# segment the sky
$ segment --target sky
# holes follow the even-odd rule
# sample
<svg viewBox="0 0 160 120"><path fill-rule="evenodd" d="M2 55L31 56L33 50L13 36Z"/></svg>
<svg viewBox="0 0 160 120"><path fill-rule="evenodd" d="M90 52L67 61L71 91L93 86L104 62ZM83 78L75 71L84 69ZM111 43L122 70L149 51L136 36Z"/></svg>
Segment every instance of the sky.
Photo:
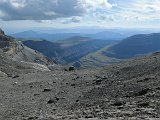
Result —
<svg viewBox="0 0 160 120"><path fill-rule="evenodd" d="M0 0L0 27L3 28L22 29L34 27L69 28L67 27L95 26L109 28L147 28L158 28L160 25L160 0Z"/></svg>

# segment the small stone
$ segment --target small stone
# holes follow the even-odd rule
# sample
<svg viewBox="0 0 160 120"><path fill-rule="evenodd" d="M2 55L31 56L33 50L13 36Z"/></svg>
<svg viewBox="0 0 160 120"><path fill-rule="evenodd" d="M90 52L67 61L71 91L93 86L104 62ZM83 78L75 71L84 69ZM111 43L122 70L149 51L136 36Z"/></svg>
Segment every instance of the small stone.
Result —
<svg viewBox="0 0 160 120"><path fill-rule="evenodd" d="M98 79L94 82L98 85L101 84L102 80L103 79Z"/></svg>
<svg viewBox="0 0 160 120"><path fill-rule="evenodd" d="M76 84L71 84L71 86L76 86Z"/></svg>
<svg viewBox="0 0 160 120"><path fill-rule="evenodd" d="M26 120L34 120L38 119L38 117L30 117Z"/></svg>
<svg viewBox="0 0 160 120"><path fill-rule="evenodd" d="M148 107L149 106L149 102L141 102L143 103L138 103L138 105L136 106L141 107Z"/></svg>
<svg viewBox="0 0 160 120"><path fill-rule="evenodd" d="M45 92L50 92L52 90L48 88L46 88L42 91Z"/></svg>
<svg viewBox="0 0 160 120"><path fill-rule="evenodd" d="M12 78L17 78L21 76L18 75L14 75L16 76L12 76Z"/></svg>
<svg viewBox="0 0 160 120"><path fill-rule="evenodd" d="M55 100L54 99L51 99L46 103L49 104L55 103Z"/></svg>
<svg viewBox="0 0 160 120"><path fill-rule="evenodd" d="M116 106L120 106L124 105L124 102L120 101L117 101L111 105Z"/></svg>
<svg viewBox="0 0 160 120"><path fill-rule="evenodd" d="M69 69L69 71L74 71L75 69L75 67L74 66L70 66Z"/></svg>

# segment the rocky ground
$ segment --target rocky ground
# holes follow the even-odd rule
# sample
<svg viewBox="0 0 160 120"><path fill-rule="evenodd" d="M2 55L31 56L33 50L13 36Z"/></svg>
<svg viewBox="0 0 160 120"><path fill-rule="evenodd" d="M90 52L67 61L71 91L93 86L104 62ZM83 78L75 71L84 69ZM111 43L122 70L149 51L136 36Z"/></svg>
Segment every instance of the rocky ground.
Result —
<svg viewBox="0 0 160 120"><path fill-rule="evenodd" d="M5 61L7 60L1 61L0 78L0 120L71 120L122 120L159 120L160 114L160 53L156 53L145 57L132 59L127 61L102 68L93 69L69 70L65 68L61 67L57 65L49 66L48 69L44 66L37 64L15 62ZM8 63L1 64L5 62Z"/></svg>

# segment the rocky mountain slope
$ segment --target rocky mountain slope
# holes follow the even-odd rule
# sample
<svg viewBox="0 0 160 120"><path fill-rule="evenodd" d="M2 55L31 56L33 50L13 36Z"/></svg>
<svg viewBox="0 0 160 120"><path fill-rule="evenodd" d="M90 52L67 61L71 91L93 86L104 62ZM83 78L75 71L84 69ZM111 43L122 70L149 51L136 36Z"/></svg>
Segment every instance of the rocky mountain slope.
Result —
<svg viewBox="0 0 160 120"><path fill-rule="evenodd" d="M58 70L52 69L52 71L35 71L31 73L26 73L21 70L21 68L17 68L22 72L17 75L19 76L9 77L4 73L0 71L0 115L0 119L5 120L63 120L61 119L70 120L98 120L102 119L109 120L126 120L154 120L160 118L160 110L159 103L160 99L159 95L160 91L159 84L160 86L159 78L160 80L160 53L156 53L152 55L139 58L132 59L125 62L120 63L109 66L99 69L86 69L69 71L63 70Z"/></svg>
<svg viewBox="0 0 160 120"><path fill-rule="evenodd" d="M18 74L23 73L31 73L35 71L50 71L47 66L49 65L53 65L57 66L58 68L58 65L55 65L55 63L51 60L46 57L40 53L25 46L20 42L17 41L12 37L5 35L4 30L3 32L0 28L0 72L4 74L8 77L15 78L19 76Z"/></svg>
<svg viewBox="0 0 160 120"><path fill-rule="evenodd" d="M21 61L30 62L44 64L51 64L54 62L50 60L46 57L38 52L27 47L22 44L21 42L17 41L12 37L5 35L4 31L0 30L0 53L3 54L10 59L14 60L15 61Z"/></svg>
<svg viewBox="0 0 160 120"><path fill-rule="evenodd" d="M130 37L123 40L117 44L111 47L105 51L103 52L106 56L111 57L122 59L125 59L133 57L140 55L142 55L155 52L160 50L160 33L154 33L152 34L145 34L135 35Z"/></svg>

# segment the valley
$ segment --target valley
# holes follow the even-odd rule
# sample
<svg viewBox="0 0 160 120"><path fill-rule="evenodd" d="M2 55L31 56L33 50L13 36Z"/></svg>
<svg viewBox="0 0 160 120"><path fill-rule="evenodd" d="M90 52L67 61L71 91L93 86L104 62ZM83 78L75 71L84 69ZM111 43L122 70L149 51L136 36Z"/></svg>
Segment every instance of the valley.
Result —
<svg viewBox="0 0 160 120"><path fill-rule="evenodd" d="M83 37L76 36L68 39L52 42L44 40L38 41L29 40L23 41L24 45L28 46L29 47L42 53L48 57L56 61L57 63L67 65L73 65L77 62L83 57L89 54L97 51L104 47L108 46L117 42L118 41L106 40L94 39Z"/></svg>
<svg viewBox="0 0 160 120"><path fill-rule="evenodd" d="M42 53L46 56L55 61L59 64L65 65L74 66L78 68L83 67L90 67L88 68L95 67L101 67L114 63L120 62L133 57L146 55L149 54L156 52L160 50L159 41L159 33L155 33L151 34L139 34L120 40L110 40L98 39L94 39L87 37L75 36L67 39L54 41L49 41L41 39L33 39L29 40L25 39L21 42L25 45L37 51Z"/></svg>

